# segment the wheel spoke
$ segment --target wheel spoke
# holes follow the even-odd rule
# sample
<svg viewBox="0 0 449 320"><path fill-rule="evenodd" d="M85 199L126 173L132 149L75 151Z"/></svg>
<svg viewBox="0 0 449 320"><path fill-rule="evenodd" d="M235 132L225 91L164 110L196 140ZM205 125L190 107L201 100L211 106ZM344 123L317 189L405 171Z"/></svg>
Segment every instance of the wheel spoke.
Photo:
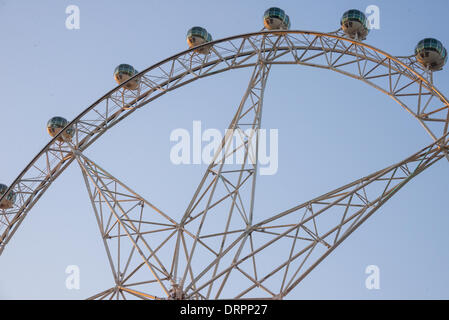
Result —
<svg viewBox="0 0 449 320"><path fill-rule="evenodd" d="M236 112L224 138L194 195L181 221L184 231L191 230L189 234L193 240L191 244L180 283L181 288L183 286L191 269L192 264L197 265L199 260L194 258L197 250L205 250L213 253L213 258L220 255L229 237L234 232L230 230L236 228L245 229L252 224L258 161L258 138L261 121L264 91L270 68L261 58L261 63L254 68L248 87ZM204 230L213 230L213 225L218 226L217 232L220 232L220 239L208 244L208 237L200 237ZM213 286L211 283L208 293L204 295L209 298ZM214 277L216 269L211 273ZM175 255L180 253L176 250ZM202 255L197 252L198 257Z"/></svg>
<svg viewBox="0 0 449 320"><path fill-rule="evenodd" d="M136 283L136 279L143 279L137 285L145 284L155 291L154 284L159 284L162 294L169 296L168 286L174 281L160 257L163 248L167 248L178 227L177 223L155 206L130 189L91 160L78 151L74 151L78 162L81 168L107 253L114 279L117 285L127 287L131 280ZM128 287L127 292L135 295L137 291ZM148 268L151 274L144 274L143 265ZM115 297L123 296L123 291L119 290ZM146 238L151 235L151 247ZM151 278L154 281L146 281Z"/></svg>
<svg viewBox="0 0 449 320"><path fill-rule="evenodd" d="M348 184L255 224L240 234L238 239L223 250L220 255L198 275L196 279L186 286L186 290L190 290L191 294L204 293L212 282L225 283L231 271L237 268L244 277L234 277L232 283L241 286L241 292L233 298L249 298L262 295L261 288L265 285L264 293L276 292L276 298L282 298L287 294L328 255L344 240L408 182L416 176L445 156L444 149L439 145L445 145L445 137L403 161ZM212 269L216 267L223 256L234 251L239 252L241 257L232 261L230 265L223 267L211 278L204 276ZM248 277L254 269L254 260L257 256L259 271L264 277ZM242 241L252 234L252 243ZM197 286L195 291L191 287L192 282ZM243 248L238 247L238 243L244 243Z"/></svg>

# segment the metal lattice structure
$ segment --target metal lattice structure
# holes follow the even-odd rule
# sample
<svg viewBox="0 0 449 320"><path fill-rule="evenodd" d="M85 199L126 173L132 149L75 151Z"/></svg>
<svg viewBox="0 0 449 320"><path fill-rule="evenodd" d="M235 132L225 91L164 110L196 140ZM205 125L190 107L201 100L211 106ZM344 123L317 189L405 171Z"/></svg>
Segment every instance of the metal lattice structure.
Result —
<svg viewBox="0 0 449 320"><path fill-rule="evenodd" d="M211 42L175 55L148 68L109 92L75 118L66 128L73 128L74 136L70 141L58 134L36 156L11 185L0 201L11 191L18 197L13 208L0 209L0 253L2 252L34 205L66 168L75 161L80 166L107 254L114 281L111 288L92 297L102 299L137 297L144 299L284 298L332 251L409 181L443 157L448 158L449 102L433 83L432 73L411 57L396 57L362 42L348 38L341 30L331 33L278 30L245 34ZM433 140L432 144L400 162L264 220L260 221L254 211L258 148L258 130L261 125L264 92L271 67L279 64L306 66L331 70L361 81L388 95L420 123ZM107 131L136 111L158 98L191 82L227 71L247 67L252 70L249 84L228 128L240 138L238 144L232 144L232 135L226 135L215 157L202 178L181 220L177 221L135 192L83 153ZM239 153L243 158L242 164L224 165L226 158ZM126 84L139 79L136 90L126 90ZM207 55L198 53L201 47L209 47Z"/></svg>

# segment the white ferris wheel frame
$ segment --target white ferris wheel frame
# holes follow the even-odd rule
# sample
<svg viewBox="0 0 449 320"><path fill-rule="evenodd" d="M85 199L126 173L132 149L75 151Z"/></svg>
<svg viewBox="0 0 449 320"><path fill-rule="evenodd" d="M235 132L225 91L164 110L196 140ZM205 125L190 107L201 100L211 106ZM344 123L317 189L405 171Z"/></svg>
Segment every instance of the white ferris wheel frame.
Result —
<svg viewBox="0 0 449 320"><path fill-rule="evenodd" d="M245 34L214 41L179 53L148 68L112 90L86 109L65 127L74 129L75 135L70 142L59 133L38 153L11 185L0 201L12 191L18 196L14 207L0 211L0 255L34 205L62 172L75 160L81 168L106 250L115 285L91 298L126 299L127 295L144 299L209 299L221 297L283 299L326 257L370 216L411 179L442 158L448 158L449 101L433 84L432 71L425 69L413 56L396 57L369 45L347 37L341 30L330 33L276 30ZM404 160L262 221L255 221L254 211L257 163L257 151L252 162L250 145L258 146L258 135L246 135L244 128L259 129L261 124L264 90L271 66L278 64L301 65L332 70L368 84L389 96L418 121L432 139L433 143ZM177 222L87 157L83 152L108 130L140 108L169 92L202 78L239 68L252 68L252 75L247 89L228 128L241 134L241 143L234 147L226 135L220 149L204 175L181 221ZM208 216L225 201L230 201L228 214L223 214L223 231L204 234L207 228L215 228ZM268 270L267 250L281 244L286 248L284 260L274 262ZM244 149L244 163L232 170L224 169L224 159ZM203 251L212 254L208 264L200 266L194 255ZM133 276L144 269L149 273L148 281L132 282ZM173 250L169 263L158 257L159 253L168 248ZM242 278L242 287L234 285L238 280L232 278L234 289L229 289L228 281L236 273ZM126 84L137 79L139 84L137 90L126 90ZM164 233L169 235L153 242L149 237ZM154 286L144 291L143 286ZM122 239L127 239L127 249Z"/></svg>

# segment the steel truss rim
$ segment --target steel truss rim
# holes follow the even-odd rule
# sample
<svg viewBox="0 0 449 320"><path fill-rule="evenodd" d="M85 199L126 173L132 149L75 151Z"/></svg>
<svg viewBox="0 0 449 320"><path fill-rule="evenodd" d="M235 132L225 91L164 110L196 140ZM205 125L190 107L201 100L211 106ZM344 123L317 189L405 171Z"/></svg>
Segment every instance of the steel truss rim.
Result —
<svg viewBox="0 0 449 320"><path fill-rule="evenodd" d="M287 31L279 31L275 32L271 31L264 31L248 33L215 40L207 44L204 44L197 47L185 50L170 57L160 61L153 65L143 70L125 82L112 89L85 109L68 124L68 127L74 124L101 102L109 97L113 93L125 87L128 82L143 75L167 62L177 58L185 54L193 52L198 48L210 45L214 45L228 41L252 36L263 35L272 35L276 33L289 34L301 34L321 36L325 36L348 42L355 43L360 46L367 48L372 49L402 65L406 69L414 74L423 81L427 83L430 88L449 106L449 100L432 84L413 69L405 64L396 57L384 51L363 42L359 42L343 36L330 33L326 33L313 31L291 30ZM60 134L59 134L50 140L25 168L19 176L14 180L13 185L19 179L30 165L33 162L47 149L56 142Z"/></svg>
<svg viewBox="0 0 449 320"><path fill-rule="evenodd" d="M127 83L157 68L167 62L177 58L185 54L194 52L198 48L210 45L214 45L228 41L252 36L263 35L272 35L277 33L288 34L302 34L320 36L326 36L343 41L354 43L360 46L371 49L400 64L409 71L426 83L432 91L434 91L449 107L449 100L432 84L421 75L409 66L400 61L397 57L375 47L362 42L359 42L343 36L339 36L331 33L325 33L313 31L289 30L287 31L264 31L242 34L235 36L215 40L207 44L204 44L197 47L185 50L159 62L143 70L128 80L112 89L85 109L68 124L67 127L74 125L78 121L85 115L101 102L108 98L114 93L125 87ZM17 183L27 170L45 151L57 141L61 134L61 133L50 140L37 154L13 182L11 186ZM244 67L249 67L253 65L247 65ZM223 70L222 72L229 71L227 70ZM9 192L12 189L8 189Z"/></svg>

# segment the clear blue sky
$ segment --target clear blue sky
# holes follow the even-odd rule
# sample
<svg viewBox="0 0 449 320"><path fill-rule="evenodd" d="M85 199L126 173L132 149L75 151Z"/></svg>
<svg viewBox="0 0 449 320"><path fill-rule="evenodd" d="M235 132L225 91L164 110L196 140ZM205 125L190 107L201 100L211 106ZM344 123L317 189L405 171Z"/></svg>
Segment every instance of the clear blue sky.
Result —
<svg viewBox="0 0 449 320"><path fill-rule="evenodd" d="M286 10L292 20L292 30L336 31L342 12L352 8L364 9L372 3L380 7L381 29L370 32L367 42L394 55L410 55L418 41L425 37L436 37L449 47L448 20L449 3L445 0L416 1L398 0L244 1L182 1L42 0L38 1L0 0L0 89L2 93L0 120L1 135L0 162L0 181L9 184L49 140L45 127L47 120L56 114L71 119L116 85L111 74L117 64L128 63L141 70L186 48L185 32L194 25L205 26L215 39L261 30L263 10L271 6L278 6ZM278 211L293 206L402 159L430 143L431 139L413 119L389 98L364 84L328 71L285 66L273 69L266 93L263 127L279 129L279 170L277 174L260 178L257 196L260 206ZM447 207L449 162L442 160L410 183L360 228L296 288L289 299L449 299L449 216ZM204 169L204 165L176 166L169 161L171 130L178 128L191 129L193 120L201 120L205 128L225 128L247 85L248 70L240 70L199 81L166 96L136 113L103 137L88 152L89 156L141 194L175 217L185 208ZM52 186L31 212L0 259L0 298L82 299L113 285L96 224L78 166L72 166ZM81 268L81 289L69 291L65 287L65 266L76 264ZM81 9L81 30L65 29L65 8L72 3ZM366 290L364 268L373 264L380 267L380 290ZM436 86L448 97L449 93L449 70L443 70L435 75ZM267 201L269 193L276 201Z"/></svg>

